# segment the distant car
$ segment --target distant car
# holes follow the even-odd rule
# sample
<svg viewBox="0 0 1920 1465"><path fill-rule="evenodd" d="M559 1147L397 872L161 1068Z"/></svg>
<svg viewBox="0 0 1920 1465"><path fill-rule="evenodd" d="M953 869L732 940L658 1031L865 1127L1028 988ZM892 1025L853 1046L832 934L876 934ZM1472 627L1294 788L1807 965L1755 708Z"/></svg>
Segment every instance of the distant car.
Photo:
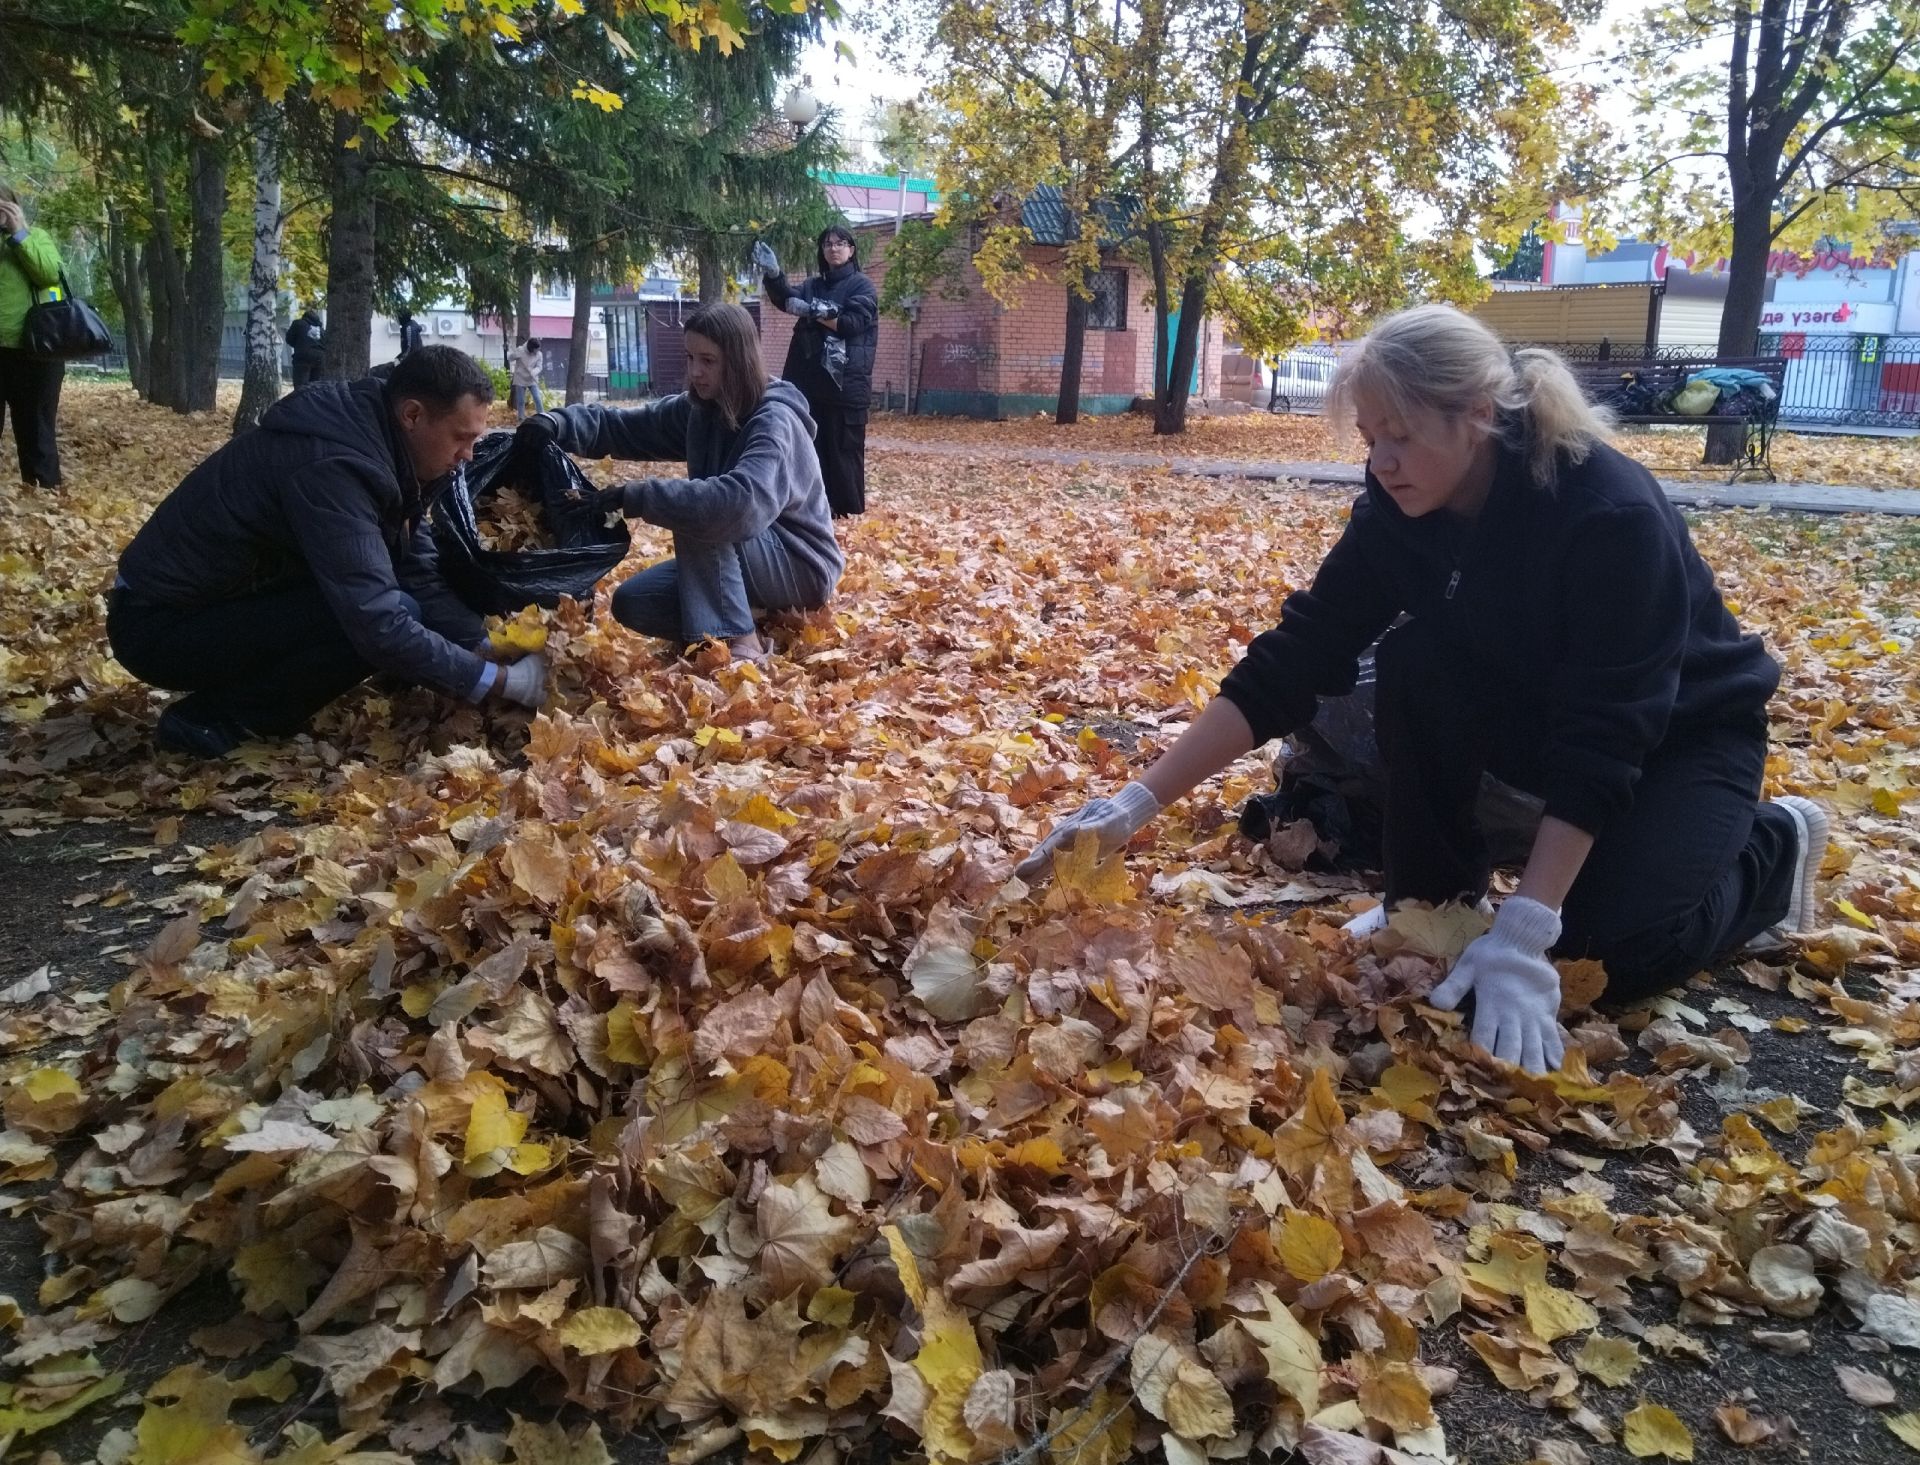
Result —
<svg viewBox="0 0 1920 1465"><path fill-rule="evenodd" d="M1288 353L1270 366L1266 407L1269 412L1317 411L1323 404L1336 364L1333 357L1322 352L1297 350Z"/></svg>

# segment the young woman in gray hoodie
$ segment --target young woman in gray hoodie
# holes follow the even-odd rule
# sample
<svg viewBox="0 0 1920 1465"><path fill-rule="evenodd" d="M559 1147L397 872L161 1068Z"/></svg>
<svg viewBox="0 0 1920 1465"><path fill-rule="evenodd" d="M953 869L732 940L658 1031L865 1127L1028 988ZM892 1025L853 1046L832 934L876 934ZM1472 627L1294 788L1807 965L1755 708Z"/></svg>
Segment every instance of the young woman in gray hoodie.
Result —
<svg viewBox="0 0 1920 1465"><path fill-rule="evenodd" d="M764 662L768 652L755 624L753 610L819 609L828 602L844 569L812 440L816 429L802 394L787 382L768 382L753 318L737 304L717 303L697 309L684 323L689 391L627 409L584 403L528 417L516 430L515 453L534 461L547 441L583 456L641 460L685 459L689 477L636 479L602 491L602 506L673 531L675 555L621 584L612 597L612 614L625 627L684 646L707 639L724 640L736 658Z"/></svg>

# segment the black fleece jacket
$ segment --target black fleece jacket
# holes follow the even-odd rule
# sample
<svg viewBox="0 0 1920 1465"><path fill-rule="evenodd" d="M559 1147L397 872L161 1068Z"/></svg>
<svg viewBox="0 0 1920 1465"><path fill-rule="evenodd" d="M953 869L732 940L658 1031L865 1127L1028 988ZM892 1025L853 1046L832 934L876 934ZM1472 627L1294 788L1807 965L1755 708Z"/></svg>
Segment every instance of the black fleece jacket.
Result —
<svg viewBox="0 0 1920 1465"><path fill-rule="evenodd" d="M782 377L800 388L818 418L820 407L863 413L870 405L870 386L877 341L878 299L875 287L854 261L850 261L791 287L779 273L765 276L766 291L774 305L784 308L790 298L835 301L838 311L832 327L808 317L797 318Z"/></svg>
<svg viewBox="0 0 1920 1465"><path fill-rule="evenodd" d="M407 450L394 428L383 382L371 376L351 383L320 382L281 399L263 414L260 424L214 451L163 501L120 556L120 579L136 599L163 606L198 607L241 598L307 580L316 583L357 652L374 667L455 697L471 694L485 662L471 649L485 632L480 617L458 601L440 578L425 509L431 487L417 482ZM402 593L421 607L416 619Z"/></svg>
<svg viewBox="0 0 1920 1465"><path fill-rule="evenodd" d="M1591 833L1629 805L1640 770L1653 748L1698 728L1756 722L1777 684L1780 670L1755 636L1742 634L1677 510L1645 468L1604 444L1577 466L1564 461L1552 490L1533 487L1519 453L1503 446L1492 492L1475 521L1441 513L1409 519L1370 473L1345 530L1307 588L1285 599L1279 626L1255 639L1221 687L1263 742L1309 723L1319 697L1352 691L1360 655L1403 611L1438 629L1469 673L1461 695L1487 697L1536 740L1533 759L1548 813Z"/></svg>

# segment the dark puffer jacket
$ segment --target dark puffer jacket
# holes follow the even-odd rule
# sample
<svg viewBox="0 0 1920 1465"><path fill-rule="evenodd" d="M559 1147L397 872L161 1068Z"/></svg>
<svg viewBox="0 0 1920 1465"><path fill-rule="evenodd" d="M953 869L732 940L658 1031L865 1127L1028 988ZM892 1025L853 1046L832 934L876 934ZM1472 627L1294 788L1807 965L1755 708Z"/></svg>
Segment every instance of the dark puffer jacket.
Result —
<svg viewBox="0 0 1920 1465"><path fill-rule="evenodd" d="M468 696L482 675L483 659L468 648L483 636L483 622L442 583L424 510L430 494L416 479L405 445L394 428L384 382L367 377L351 383L321 382L282 399L265 412L258 427L228 442L196 467L161 504L120 556L119 571L126 592L142 602L179 607L206 606L312 580L358 652L373 667L452 696ZM422 608L416 619L402 592Z"/></svg>
<svg viewBox="0 0 1920 1465"><path fill-rule="evenodd" d="M805 317L797 318L782 377L798 386L817 413L820 406L861 413L869 408L878 323L878 292L854 260L792 286L778 273L765 276L766 292L774 305L784 308L789 300L833 300L838 308L833 325Z"/></svg>

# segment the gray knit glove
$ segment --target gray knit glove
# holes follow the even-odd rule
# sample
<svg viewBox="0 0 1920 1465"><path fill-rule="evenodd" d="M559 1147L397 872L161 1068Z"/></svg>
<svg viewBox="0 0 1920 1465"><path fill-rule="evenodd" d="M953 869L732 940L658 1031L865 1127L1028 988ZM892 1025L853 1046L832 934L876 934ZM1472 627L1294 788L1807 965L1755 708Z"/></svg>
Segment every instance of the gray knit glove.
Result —
<svg viewBox="0 0 1920 1465"><path fill-rule="evenodd" d="M752 263L765 275L777 275L782 273L777 256L771 247L763 241L757 241L752 248Z"/></svg>
<svg viewBox="0 0 1920 1465"><path fill-rule="evenodd" d="M1561 935L1560 914L1536 900L1514 896L1503 903L1490 930L1467 946L1447 978L1426 999L1434 1007L1452 1011L1470 991L1476 999L1471 1040L1496 1058L1538 1074L1558 1069L1565 1054L1557 1019L1561 998L1560 976L1546 954Z"/></svg>
<svg viewBox="0 0 1920 1465"><path fill-rule="evenodd" d="M1057 824L1031 854L1016 867L1016 876L1027 882L1050 875L1056 850L1072 844L1082 830L1092 830L1098 838L1102 858L1122 847L1162 810L1158 799L1142 782L1130 782L1111 796L1094 799Z"/></svg>
<svg viewBox="0 0 1920 1465"><path fill-rule="evenodd" d="M533 652L504 667L500 675L500 694L504 699L529 708L537 708L545 702L548 664L544 654Z"/></svg>

